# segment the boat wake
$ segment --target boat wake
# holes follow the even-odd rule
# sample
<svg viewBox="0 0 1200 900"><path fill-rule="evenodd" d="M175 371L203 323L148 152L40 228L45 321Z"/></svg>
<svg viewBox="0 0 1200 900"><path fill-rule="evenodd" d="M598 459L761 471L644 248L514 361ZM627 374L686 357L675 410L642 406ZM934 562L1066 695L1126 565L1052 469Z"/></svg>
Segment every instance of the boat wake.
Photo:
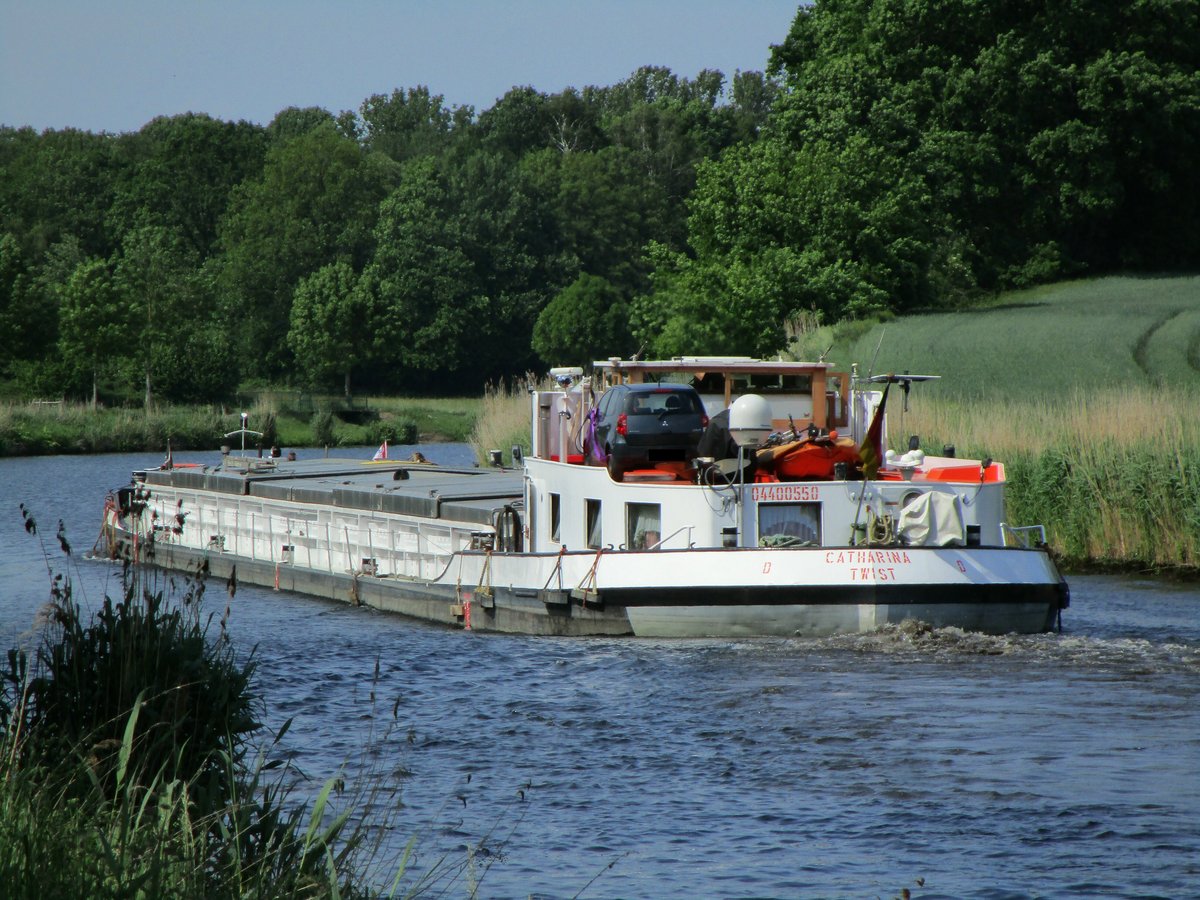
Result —
<svg viewBox="0 0 1200 900"><path fill-rule="evenodd" d="M1158 640L1140 637L1102 637L1075 634L991 635L967 631L954 627L935 628L921 621L909 620L895 625L887 625L871 633L836 636L811 642L829 650L867 654L905 655L931 661L984 656L1007 657L1036 662L1040 665L1053 664L1119 673L1123 676L1173 673L1200 674L1200 643L1169 638Z"/></svg>

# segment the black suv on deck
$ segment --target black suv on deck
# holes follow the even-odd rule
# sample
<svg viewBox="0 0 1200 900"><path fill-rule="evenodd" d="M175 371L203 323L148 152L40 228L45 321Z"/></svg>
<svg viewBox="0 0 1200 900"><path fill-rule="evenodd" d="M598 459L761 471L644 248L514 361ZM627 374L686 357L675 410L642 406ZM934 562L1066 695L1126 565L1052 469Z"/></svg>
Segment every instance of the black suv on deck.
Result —
<svg viewBox="0 0 1200 900"><path fill-rule="evenodd" d="M595 411L595 425L585 436L585 452L590 460L606 456L609 471L614 479L620 479L624 473L635 469L652 467L657 462L689 460L695 456L697 445L708 423L702 401L696 390L686 384L617 384L603 394Z"/></svg>

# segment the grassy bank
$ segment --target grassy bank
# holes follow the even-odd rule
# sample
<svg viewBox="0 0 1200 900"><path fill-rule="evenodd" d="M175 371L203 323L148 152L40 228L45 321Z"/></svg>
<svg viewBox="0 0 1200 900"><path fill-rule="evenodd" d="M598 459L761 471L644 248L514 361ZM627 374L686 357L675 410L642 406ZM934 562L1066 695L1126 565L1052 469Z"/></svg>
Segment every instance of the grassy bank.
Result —
<svg viewBox="0 0 1200 900"><path fill-rule="evenodd" d="M827 358L843 369L856 362L863 371L939 374L944 380L923 390L941 396L979 400L1006 399L1054 403L1076 391L1114 390L1134 386L1200 388L1200 277L1155 278L1114 277L1054 285L1000 295L987 306L958 312L911 316L879 323L848 323L805 330L792 348L798 358L815 358L828 349Z"/></svg>
<svg viewBox="0 0 1200 900"><path fill-rule="evenodd" d="M1115 277L1071 282L1004 294L977 309L819 327L804 322L792 350L799 359L825 355L840 369L858 363L861 371L936 374L943 380L914 387L907 422L898 404L889 403L889 427L896 449L903 449L908 434L919 433L927 450L954 443L960 455L1004 460L1009 475L1008 515L1013 524L1045 523L1050 543L1070 563L1170 569L1200 567L1200 426L1193 411L1200 386L1200 277Z"/></svg>
<svg viewBox="0 0 1200 900"><path fill-rule="evenodd" d="M909 414L889 417L891 443L903 446L909 434L921 434L923 445L932 451L952 443L962 457L993 457L1006 463L1009 480L1008 515L1011 524L1046 524L1049 543L1069 565L1094 564L1162 569L1200 569L1200 418L1182 412L1195 407L1194 395L1184 388L1123 387L1087 392L1076 390L1057 400L997 400L984 404L951 398L913 399Z"/></svg>
<svg viewBox="0 0 1200 900"><path fill-rule="evenodd" d="M148 413L140 409L92 409L85 404L57 403L15 404L0 404L0 456L149 451L165 452L168 441L175 450L208 450L220 447L225 434L240 428L240 408L213 405L200 407L161 406ZM446 398L428 399L384 398L371 400L366 410L345 417L331 408L296 409L266 393L247 408L250 429L264 432L264 446L303 447L371 445L386 441L404 444L437 441L468 441L481 401L475 398Z"/></svg>

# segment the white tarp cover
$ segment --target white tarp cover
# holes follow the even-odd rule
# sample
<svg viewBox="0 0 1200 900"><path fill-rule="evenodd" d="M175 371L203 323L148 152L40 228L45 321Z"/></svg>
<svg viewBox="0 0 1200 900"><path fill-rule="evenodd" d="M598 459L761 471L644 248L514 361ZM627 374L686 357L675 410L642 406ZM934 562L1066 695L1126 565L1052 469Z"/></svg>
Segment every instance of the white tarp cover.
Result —
<svg viewBox="0 0 1200 900"><path fill-rule="evenodd" d="M960 506L956 495L935 491L921 493L901 509L898 526L898 534L903 543L913 546L948 546L965 544L965 530Z"/></svg>

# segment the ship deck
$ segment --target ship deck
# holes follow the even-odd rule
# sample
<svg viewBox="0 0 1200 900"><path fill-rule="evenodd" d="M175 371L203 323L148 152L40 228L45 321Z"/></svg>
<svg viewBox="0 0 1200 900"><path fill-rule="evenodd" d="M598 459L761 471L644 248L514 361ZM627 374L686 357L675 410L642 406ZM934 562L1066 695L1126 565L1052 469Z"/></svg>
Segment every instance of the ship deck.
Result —
<svg viewBox="0 0 1200 900"><path fill-rule="evenodd" d="M322 459L291 461L230 458L219 467L179 466L145 472L145 484L184 490L324 505L355 510L365 510L490 525L496 512L523 499L524 478L520 471L438 466L426 463L340 459Z"/></svg>

